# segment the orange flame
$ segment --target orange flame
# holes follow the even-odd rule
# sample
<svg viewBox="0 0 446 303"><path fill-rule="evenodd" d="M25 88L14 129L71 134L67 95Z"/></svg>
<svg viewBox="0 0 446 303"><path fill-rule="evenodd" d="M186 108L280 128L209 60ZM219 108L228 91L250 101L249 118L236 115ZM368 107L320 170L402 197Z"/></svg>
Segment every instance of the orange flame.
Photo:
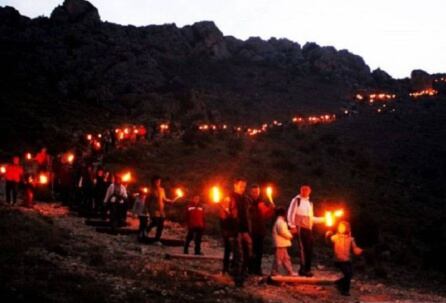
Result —
<svg viewBox="0 0 446 303"><path fill-rule="evenodd" d="M49 180L49 178L47 174L45 173L41 173L39 176L39 184L44 185L48 184Z"/></svg>
<svg viewBox="0 0 446 303"><path fill-rule="evenodd" d="M213 186L210 191L210 194L212 202L217 204L221 202L222 196L222 194L220 188L217 186Z"/></svg>
<svg viewBox="0 0 446 303"><path fill-rule="evenodd" d="M121 178L122 182L127 183L131 182L132 180L132 176L131 172L127 172L123 174Z"/></svg>
<svg viewBox="0 0 446 303"><path fill-rule="evenodd" d="M176 196L179 198L180 198L184 197L184 193L182 189L181 188L177 188L175 191Z"/></svg>

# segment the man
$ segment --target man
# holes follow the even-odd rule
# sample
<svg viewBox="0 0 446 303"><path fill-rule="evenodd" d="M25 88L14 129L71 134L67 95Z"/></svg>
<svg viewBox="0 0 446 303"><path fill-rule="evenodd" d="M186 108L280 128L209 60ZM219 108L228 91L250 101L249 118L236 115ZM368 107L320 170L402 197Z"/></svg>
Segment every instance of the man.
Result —
<svg viewBox="0 0 446 303"><path fill-rule="evenodd" d="M13 159L13 163L6 166L5 178L6 182L6 200L8 204L15 205L17 201L17 197L18 187L23 175L23 169L20 163L20 158L16 156Z"/></svg>
<svg viewBox="0 0 446 303"><path fill-rule="evenodd" d="M229 208L229 216L235 219L235 233L232 239L233 254L235 270L234 275L235 283L237 287L243 287L244 276L252 255L252 241L249 233L250 229L249 214L249 201L244 195L247 183L245 179L236 179L234 183L234 192L230 195Z"/></svg>
<svg viewBox="0 0 446 303"><path fill-rule="evenodd" d="M110 204L109 208L110 210L110 223L112 228L115 229L119 225L120 221L120 210L124 207L127 197L128 199L127 191L125 187L121 182L121 178L119 176L115 176L114 182L108 188L105 196L104 203L106 205Z"/></svg>
<svg viewBox="0 0 446 303"><path fill-rule="evenodd" d="M250 202L249 213L251 221L251 235L253 246L253 255L250 266L250 273L257 275L262 276L262 263L264 239L266 235L267 231L266 225L268 220L272 217L274 210L274 205L268 202L265 202L261 197L261 190L259 185L255 184L251 186L249 196Z"/></svg>
<svg viewBox="0 0 446 303"><path fill-rule="evenodd" d="M299 249L300 253L300 265L299 276L313 277L311 270L313 251L313 240L312 229L314 224L322 223L326 220L321 217L315 217L314 214L313 204L310 200L311 188L307 185L303 185L300 189L300 194L293 198L288 209L287 220L292 233L298 236Z"/></svg>
<svg viewBox="0 0 446 303"><path fill-rule="evenodd" d="M201 250L201 241L205 226L205 219L204 208L200 204L200 195L194 195L190 204L187 208L186 215L186 219L188 231L186 238L184 249L184 254L189 254L189 246L193 239L195 243L195 255L202 255Z"/></svg>

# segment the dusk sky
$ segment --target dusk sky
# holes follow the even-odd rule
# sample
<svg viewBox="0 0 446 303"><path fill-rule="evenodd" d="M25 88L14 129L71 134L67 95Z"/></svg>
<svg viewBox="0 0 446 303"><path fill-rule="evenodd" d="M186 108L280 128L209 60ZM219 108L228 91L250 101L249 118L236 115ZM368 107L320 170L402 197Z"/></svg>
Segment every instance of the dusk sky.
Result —
<svg viewBox="0 0 446 303"><path fill-rule="evenodd" d="M98 9L102 20L122 24L142 25L172 23L182 26L203 20L213 20L224 34L246 39L251 36L259 36L265 39L272 37L285 38L298 42L302 45L308 41L313 41L321 45L332 45L339 49L347 49L363 57L368 65L373 69L379 67L389 72L392 76L400 78L409 76L412 69L421 68L431 73L446 72L446 19L444 15L446 8L446 1L442 0L324 0L313 0L309 1L295 0L168 0L90 0ZM48 16L55 7L63 2L62 0L0 0L0 6L10 5L16 8L24 15L31 17L42 15Z"/></svg>

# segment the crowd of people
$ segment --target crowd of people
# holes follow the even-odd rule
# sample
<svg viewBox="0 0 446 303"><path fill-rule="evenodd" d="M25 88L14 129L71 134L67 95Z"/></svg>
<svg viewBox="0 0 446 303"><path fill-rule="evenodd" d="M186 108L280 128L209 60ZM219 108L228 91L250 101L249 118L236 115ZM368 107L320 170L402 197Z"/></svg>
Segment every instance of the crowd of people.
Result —
<svg viewBox="0 0 446 303"><path fill-rule="evenodd" d="M125 226L129 212L139 219L138 240L143 242L148 240L148 236L155 228L154 245L162 245L162 234L166 217L166 203L172 203L183 197L178 194L174 199L168 198L160 176L153 177L148 188L141 188L134 193L129 192L128 180L120 173L108 171L99 163L92 163L89 157L94 152L91 142L93 138L88 137L86 141L89 148L87 152L67 153L54 157L50 156L44 147L34 158L28 153L21 158L17 156L13 157L11 163L1 167L0 173L5 181L5 189L6 203L16 205L19 188L23 188L23 205L31 207L35 193L42 196L54 195L56 199L79 210L79 212L88 216L92 214L98 215L107 221L112 230ZM326 218L315 216L312 202L310 201L311 189L308 185L302 186L298 195L292 199L287 210L276 206L271 199L265 198L258 184L252 184L247 188L248 182L243 179L236 179L233 184L232 192L218 204L223 252L222 273L233 277L235 285L241 287L248 275L263 275L262 266L265 239L272 224L271 234L275 250L273 263L270 274L274 276L284 270L288 276L312 277L313 237L313 225L325 223ZM352 238L348 222L341 221L336 234L327 234L327 238L332 242L337 265L343 273L343 278L338 281L337 285L342 294L348 294L352 275L351 254L360 254L361 250ZM201 241L206 227L205 207L200 194L194 193L186 200L185 217L187 232L185 236L184 254L189 254L189 247L194 241L194 255L202 255ZM294 271L288 250L292 245L295 238L298 244L300 267L298 271Z"/></svg>
<svg viewBox="0 0 446 303"><path fill-rule="evenodd" d="M283 268L287 275L296 276L312 277L313 239L313 225L324 223L326 218L314 216L313 204L310 199L311 189L308 185L302 186L298 195L292 199L287 210L276 206L271 200L263 198L259 184L252 184L247 191L247 180L237 178L234 182L232 192L218 204L223 248L223 256L222 273L233 277L235 285L241 287L248 275L263 275L262 266L265 238L268 233L268 226L273 222L271 234L275 251L270 275L278 275ZM56 161L64 157L57 157L53 162L45 149L42 149L31 162L25 155L23 166L17 156L2 171L5 181L6 202L13 205L17 203L18 189L22 185L24 189L23 200L25 206L31 206L34 185L32 180L26 179L31 175L30 171L34 170L38 173L47 173L52 165L53 184L45 183L47 191L51 186L62 202L78 207L79 211L88 214L96 213L109 222L110 228L115 229L126 225L128 211L139 218L138 241L146 241L152 229L156 229L153 245L161 245L162 234L166 215L165 204L175 202L180 196L170 199L162 185L162 179L158 176L153 176L149 188L142 188L134 194L129 193L127 184L122 180L124 176L106 171L102 166L84 165L76 166L74 161ZM350 226L348 222L340 221L336 234L327 234L327 238L333 243L336 264L343 273L343 278L336 283L342 294L348 295L352 274L351 255L362 253L351 236ZM187 233L185 238L184 253L188 255L190 244L194 241L194 255L202 255L201 240L205 230L205 208L198 193L190 196L185 211L185 218ZM297 239L299 252L300 268L298 272L294 271L288 250L292 245L293 239Z"/></svg>

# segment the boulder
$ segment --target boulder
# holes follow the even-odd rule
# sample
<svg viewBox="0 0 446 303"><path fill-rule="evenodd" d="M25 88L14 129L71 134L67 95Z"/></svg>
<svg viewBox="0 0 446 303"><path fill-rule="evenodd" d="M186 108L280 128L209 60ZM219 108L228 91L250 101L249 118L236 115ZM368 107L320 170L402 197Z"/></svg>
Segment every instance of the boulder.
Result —
<svg viewBox="0 0 446 303"><path fill-rule="evenodd" d="M81 22L89 24L98 24L100 21L100 17L97 8L93 6L90 2L83 0L65 0L63 4L55 8L52 13L50 18L55 22L62 23L70 22L73 23Z"/></svg>

